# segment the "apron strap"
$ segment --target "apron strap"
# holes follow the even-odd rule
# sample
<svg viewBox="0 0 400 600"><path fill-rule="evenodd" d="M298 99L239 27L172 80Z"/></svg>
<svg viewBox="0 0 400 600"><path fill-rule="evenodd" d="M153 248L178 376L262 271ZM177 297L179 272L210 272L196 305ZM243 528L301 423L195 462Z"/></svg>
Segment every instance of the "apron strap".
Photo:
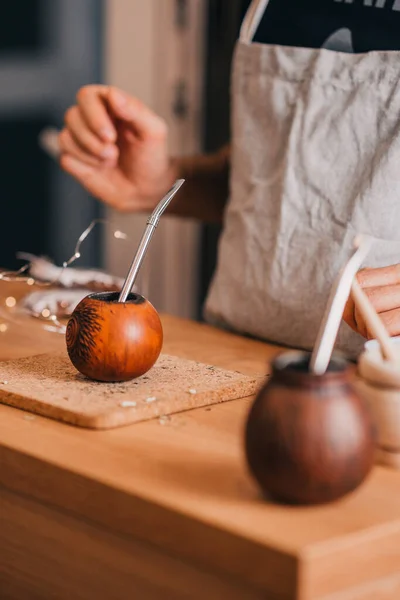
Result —
<svg viewBox="0 0 400 600"><path fill-rule="evenodd" d="M265 11L269 3L269 0L252 0L241 27L240 34L239 38L241 42L247 43L251 43L263 17Z"/></svg>

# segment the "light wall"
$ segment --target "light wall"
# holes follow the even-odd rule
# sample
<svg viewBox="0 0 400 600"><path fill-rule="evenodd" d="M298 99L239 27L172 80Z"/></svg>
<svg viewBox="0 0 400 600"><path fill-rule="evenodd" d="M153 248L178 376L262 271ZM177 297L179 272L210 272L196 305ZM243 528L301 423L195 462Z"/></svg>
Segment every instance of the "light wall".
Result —
<svg viewBox="0 0 400 600"><path fill-rule="evenodd" d="M170 128L170 150L173 155L193 154L201 150L202 112L202 97L205 0L188 0L188 26L181 30L176 25L176 8L178 3L174 0L106 0L106 41L105 50L106 82L118 86L147 103L150 107L167 120ZM154 238L139 281L139 286L159 310L186 317L195 317L197 294L199 238L199 229L196 224L181 221L164 216ZM122 216L110 210L108 216L113 228L120 229L129 235L130 243L117 242L108 236L106 250L106 265L111 272L123 276L127 270L146 223L146 215ZM178 118L172 110L178 83L183 82L187 92L188 115L185 119Z"/></svg>

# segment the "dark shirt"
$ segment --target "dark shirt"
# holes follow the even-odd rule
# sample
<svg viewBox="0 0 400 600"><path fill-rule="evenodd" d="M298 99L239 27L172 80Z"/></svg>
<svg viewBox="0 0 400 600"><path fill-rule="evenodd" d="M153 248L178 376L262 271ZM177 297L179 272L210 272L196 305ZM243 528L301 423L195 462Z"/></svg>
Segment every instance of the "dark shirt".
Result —
<svg viewBox="0 0 400 600"><path fill-rule="evenodd" d="M254 39L255 42L300 47L321 48L345 52L362 53L375 50L400 50L400 0L270 0ZM246 0L244 7L249 4Z"/></svg>

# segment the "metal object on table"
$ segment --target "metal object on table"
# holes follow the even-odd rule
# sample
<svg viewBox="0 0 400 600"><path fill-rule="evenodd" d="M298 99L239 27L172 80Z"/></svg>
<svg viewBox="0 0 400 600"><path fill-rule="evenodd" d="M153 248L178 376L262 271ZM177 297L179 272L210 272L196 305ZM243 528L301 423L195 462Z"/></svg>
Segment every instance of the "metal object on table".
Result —
<svg viewBox="0 0 400 600"><path fill-rule="evenodd" d="M159 203L151 215L147 222L147 226L144 233L135 256L132 263L125 281L118 299L118 302L125 302L127 299L136 279L139 270L142 264L150 242L155 230L162 215L171 201L185 181L184 179L179 179Z"/></svg>

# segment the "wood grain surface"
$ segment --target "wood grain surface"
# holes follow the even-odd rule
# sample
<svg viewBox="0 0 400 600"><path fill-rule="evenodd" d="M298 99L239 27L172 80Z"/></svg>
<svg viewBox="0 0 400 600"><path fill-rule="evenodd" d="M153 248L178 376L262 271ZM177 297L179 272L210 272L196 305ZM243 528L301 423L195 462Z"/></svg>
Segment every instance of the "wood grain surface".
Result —
<svg viewBox="0 0 400 600"><path fill-rule="evenodd" d="M125 575L130 566L119 567L114 555L122 537L127 543L126 549L146 565L152 586L166 586L163 572L151 571L151 558L175 565L183 580L168 583L170 598L181 598L183 585L191 599L194 587L204 585L205 597L222 597L230 585L238 591L236 596L225 593L226 598L264 598L275 600L398 600L400 565L400 472L378 466L360 489L341 501L323 507L289 508L262 499L246 469L243 454L243 426L252 399L242 399L173 416L167 426L154 420L108 431L91 431L75 428L41 417L33 417L13 408L0 405L0 485L8 491L0 494L3 503L0 516L0 583L9 593L5 600L26 600L27 582L33 577L39 590L33 598L54 598L57 582L64 572L70 597L79 598L79 590L88 588L99 553L105 553L99 564L113 564L110 575L118 589L121 576L127 596L134 597L134 581ZM278 348L186 321L163 317L166 353L250 374L264 373L267 362L278 352ZM36 354L62 345L56 334L43 333L37 323L11 326L0 339L1 358ZM59 543L59 556L55 555L51 539L61 540L69 527L76 537ZM157 597L155 590L138 587L143 599ZM68 548L76 546L81 560L74 561ZM40 554L35 555L36 532L40 531ZM144 546L151 554L140 551Z"/></svg>

